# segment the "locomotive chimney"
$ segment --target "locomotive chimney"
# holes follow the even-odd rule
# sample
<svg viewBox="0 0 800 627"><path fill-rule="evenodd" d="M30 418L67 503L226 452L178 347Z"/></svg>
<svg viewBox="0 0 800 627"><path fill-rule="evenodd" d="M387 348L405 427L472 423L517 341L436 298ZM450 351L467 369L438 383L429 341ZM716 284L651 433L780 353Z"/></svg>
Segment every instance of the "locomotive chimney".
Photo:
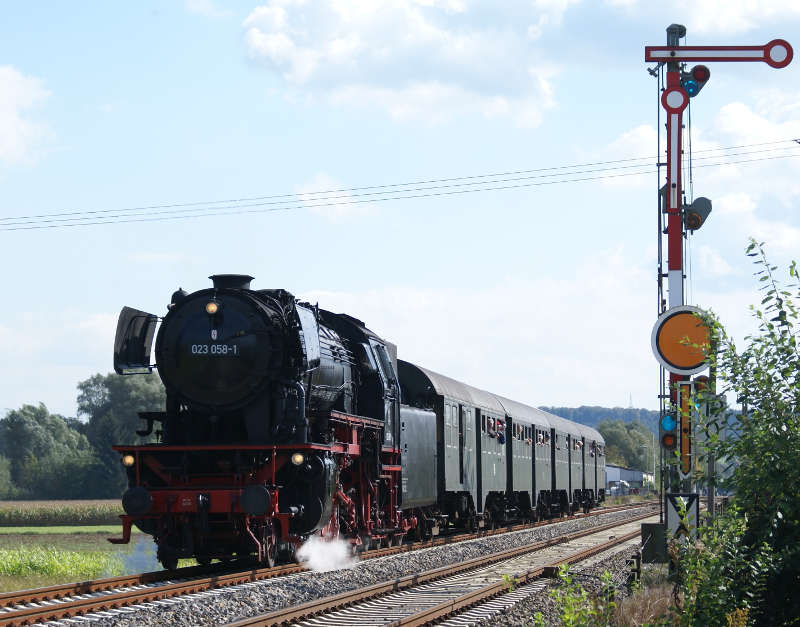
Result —
<svg viewBox="0 0 800 627"><path fill-rule="evenodd" d="M250 289L250 282L255 278L249 275L231 274L217 274L209 277L213 282L214 289L222 289L226 288L233 289Z"/></svg>

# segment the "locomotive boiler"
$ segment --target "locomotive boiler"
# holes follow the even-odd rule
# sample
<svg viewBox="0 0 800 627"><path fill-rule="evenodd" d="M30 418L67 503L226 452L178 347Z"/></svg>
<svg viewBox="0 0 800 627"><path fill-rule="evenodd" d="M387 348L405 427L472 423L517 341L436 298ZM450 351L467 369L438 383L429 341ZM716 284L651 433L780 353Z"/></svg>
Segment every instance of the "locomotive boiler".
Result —
<svg viewBox="0 0 800 627"><path fill-rule="evenodd" d="M114 347L114 368L122 376L158 370L167 392L163 411L139 413L144 427L136 433L155 442L116 446L130 483L123 497L123 537L112 542L129 542L132 525L153 536L162 565L172 570L180 557L194 557L201 563L253 554L264 564L292 558L295 547L312 534L345 538L358 547L401 541L408 534L426 538L450 527L471 528L508 521L558 515L593 506L603 498L605 475L600 433L397 359L396 346L370 331L361 320L299 301L283 289L252 290L250 275L212 275L212 287L189 294L180 289L173 293L164 318L126 306L120 313Z"/></svg>

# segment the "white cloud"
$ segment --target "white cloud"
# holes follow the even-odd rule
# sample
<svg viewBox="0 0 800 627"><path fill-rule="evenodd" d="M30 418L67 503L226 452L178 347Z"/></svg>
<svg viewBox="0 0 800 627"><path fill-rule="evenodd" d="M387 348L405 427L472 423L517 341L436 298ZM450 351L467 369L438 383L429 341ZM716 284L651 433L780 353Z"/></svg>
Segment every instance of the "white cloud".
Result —
<svg viewBox="0 0 800 627"><path fill-rule="evenodd" d="M736 241L745 242L747 237L753 237L768 244L770 249L782 255L786 254L795 256L800 248L800 228L788 222L768 218L764 216L764 211L760 210L763 203L757 195L741 192L721 196L714 203L714 213L710 219L722 219L722 227L728 239Z"/></svg>
<svg viewBox="0 0 800 627"><path fill-rule="evenodd" d="M397 119L422 118L440 122L459 115L508 116L521 126L539 125L543 111L555 105L551 82L558 70L532 46L544 27L557 25L570 4L570 0L542 0L520 9L499 12L451 1L405 0L349 2L330 0L308 3L298 0L279 0L254 9L244 22L244 42L249 56L277 74L295 91L320 95L337 104L379 107Z"/></svg>
<svg viewBox="0 0 800 627"><path fill-rule="evenodd" d="M772 0L765 2L754 0L726 0L722 4L717 0L678 0L675 6L675 15L686 15L686 28L697 34L711 33L730 34L746 32L767 24L782 23L800 17L800 4L794 0Z"/></svg>
<svg viewBox="0 0 800 627"><path fill-rule="evenodd" d="M29 117L29 112L46 100L49 94L39 79L26 76L13 67L6 65L0 67L0 140L0 163L11 164L23 162L31 159L47 134L47 129L45 125Z"/></svg>
<svg viewBox="0 0 800 627"><path fill-rule="evenodd" d="M714 203L714 211L716 215L731 216L735 220L750 219L753 215L757 205L755 199L746 193L740 192L734 192L721 197Z"/></svg>
<svg viewBox="0 0 800 627"><path fill-rule="evenodd" d="M213 0L184 0L184 6L188 12L212 18L226 17L232 15L231 11L217 7Z"/></svg>
<svg viewBox="0 0 800 627"><path fill-rule="evenodd" d="M768 243L771 249L781 255L795 255L800 245L800 229L797 225L795 207L800 196L800 147L791 140L800 136L800 121L797 117L796 93L773 89L771 98L758 100L754 105L736 102L723 106L709 126L695 132L700 141L695 141L695 194L711 198L715 209L709 221L722 230L725 239L743 244L751 236ZM719 167L701 168L704 163L739 162ZM718 151L723 146L743 146L734 150ZM716 152L699 152L711 148ZM766 142L782 142L773 145Z"/></svg>
<svg viewBox="0 0 800 627"><path fill-rule="evenodd" d="M344 185L326 173L322 172L317 174L309 181L298 188L297 192L302 202L311 212L325 217L332 222L339 223L352 218L373 215L377 209L375 203L369 201L369 197L363 198L358 198L345 191L335 191L343 189Z"/></svg>
<svg viewBox="0 0 800 627"><path fill-rule="evenodd" d="M795 0L770 0L766 2L755 0L677 0L670 5L672 14L682 17L678 21L686 26L689 33L698 34L735 34L747 32L766 25L773 24L781 25L800 16L800 4ZM640 7L642 11L653 12L653 3L649 0L606 0L607 5L629 9Z"/></svg>
<svg viewBox="0 0 800 627"><path fill-rule="evenodd" d="M77 392L74 385L98 372L97 364L103 364L102 372L112 371L112 351L116 326L117 314L102 312L86 312L71 308L66 310L45 312L19 312L0 325L0 353L14 357L0 364L0 395L2 407L16 408L26 403L35 404L46 399L49 410L68 415L74 415ZM73 382L68 385L56 383L43 392L42 381Z"/></svg>
<svg viewBox="0 0 800 627"><path fill-rule="evenodd" d="M653 183L653 170L656 159L657 137L655 127L648 124L641 124L623 133L600 150L582 155L581 159L588 162L598 162L634 159L637 161L625 161L616 164L612 163L605 165L588 166L586 176L599 176L608 177L601 180L603 185L613 188L640 189L651 187ZM642 174L636 176L632 175L638 172ZM652 158L646 159L649 154Z"/></svg>
<svg viewBox="0 0 800 627"><path fill-rule="evenodd" d="M361 292L337 292L315 291L301 296L331 311L348 313L364 321L372 330L397 344L400 358L415 362L463 381L532 404L594 404L614 406L626 403L630 392L646 406L656 406L657 365L648 344L654 319L651 271L628 258L623 249L604 251L566 277L529 279L517 277L500 278L497 284L469 287L389 287Z"/></svg>
<svg viewBox="0 0 800 627"><path fill-rule="evenodd" d="M698 260L699 266L702 270L703 274L712 278L718 278L732 274L732 268L719 252L710 246L706 245L701 245L698 250Z"/></svg>

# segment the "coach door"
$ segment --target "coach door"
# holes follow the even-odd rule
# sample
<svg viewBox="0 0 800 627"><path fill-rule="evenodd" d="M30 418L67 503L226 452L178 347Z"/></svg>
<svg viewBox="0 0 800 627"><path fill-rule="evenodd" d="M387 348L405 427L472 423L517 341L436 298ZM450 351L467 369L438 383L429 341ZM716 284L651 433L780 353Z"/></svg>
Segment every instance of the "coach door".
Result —
<svg viewBox="0 0 800 627"><path fill-rule="evenodd" d="M464 473L465 441L465 435L464 431L465 427L465 422L464 417L465 409L462 405L458 405L458 452L459 474L459 482L463 487L465 478Z"/></svg>

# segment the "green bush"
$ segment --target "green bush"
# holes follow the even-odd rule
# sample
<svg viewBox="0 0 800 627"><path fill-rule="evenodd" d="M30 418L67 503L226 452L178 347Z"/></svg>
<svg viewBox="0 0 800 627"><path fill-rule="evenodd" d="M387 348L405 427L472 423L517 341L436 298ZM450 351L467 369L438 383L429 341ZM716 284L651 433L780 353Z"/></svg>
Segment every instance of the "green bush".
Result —
<svg viewBox="0 0 800 627"><path fill-rule="evenodd" d="M727 411L721 397L703 392L698 400L707 402L713 411L705 427L709 452L732 463L733 473L723 486L733 490L733 507L708 527L700 530L698 543L674 546L678 567L675 621L687 625L724 625L742 621L760 625L800 624L800 499L796 496L800 479L800 465L797 460L800 437L800 355L797 341L800 313L793 302L800 300L800 278L794 262L789 269L790 286L784 286L775 276L776 267L769 264L762 245L753 240L746 252L753 258L762 295L761 305L752 309L759 331L745 338L745 350L739 350L713 315L706 319L716 351L710 357L718 379L720 395L734 396L742 408L740 413Z"/></svg>
<svg viewBox="0 0 800 627"><path fill-rule="evenodd" d="M569 571L569 565L561 565L558 573L560 585L550 592L550 596L555 600L560 612L561 623L566 627L603 627L610 624L614 615L616 604L614 600L615 588L610 573L604 571L601 577L602 588L599 594L592 595L576 581ZM545 623L541 612L537 612L534 616L534 626L539 627L544 627Z"/></svg>

